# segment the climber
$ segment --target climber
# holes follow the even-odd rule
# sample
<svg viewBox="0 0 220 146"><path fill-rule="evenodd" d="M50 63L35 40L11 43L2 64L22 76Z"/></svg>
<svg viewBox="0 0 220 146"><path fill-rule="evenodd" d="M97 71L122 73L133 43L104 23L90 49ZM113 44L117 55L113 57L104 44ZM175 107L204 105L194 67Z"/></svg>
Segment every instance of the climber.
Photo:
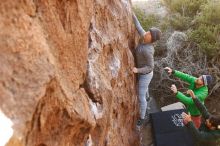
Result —
<svg viewBox="0 0 220 146"><path fill-rule="evenodd" d="M183 118L183 122L189 130L195 139L196 145L199 146L219 146L220 138L220 116L211 115L207 110L205 106L201 103L201 101L197 98L192 90L188 90L187 92L192 98L194 103L198 109L201 113L203 118L204 118L205 122L201 124L200 128L199 129L195 128L194 124L193 124L191 116L185 113L182 113Z"/></svg>
<svg viewBox="0 0 220 146"><path fill-rule="evenodd" d="M133 14L133 20L137 30L141 38L141 40L135 50L136 67L133 68L133 72L138 74L138 95L140 106L140 118L138 119L136 124L137 128L139 128L143 125L147 108L147 102L150 98L149 99L149 94L148 87L150 83L153 76L154 62L154 50L153 43L158 40L159 40L161 36L161 32L159 29L154 27L150 28L146 33L144 29L143 29L134 13Z"/></svg>
<svg viewBox="0 0 220 146"><path fill-rule="evenodd" d="M173 74L174 76L179 78L189 83L190 84L188 88L192 90L195 94L195 95L204 105L204 101L208 95L208 88L207 86L211 84L212 80L212 76L210 75L203 75L198 78L194 77L176 70L174 70L168 67L165 68L165 69L170 75ZM191 115L191 117L197 129L198 128L199 128L201 124L201 114L199 110L196 107L191 97L187 95L185 95L181 92L177 90L176 86L173 84L171 87L172 92L176 95L176 99L177 98L186 106L187 110Z"/></svg>

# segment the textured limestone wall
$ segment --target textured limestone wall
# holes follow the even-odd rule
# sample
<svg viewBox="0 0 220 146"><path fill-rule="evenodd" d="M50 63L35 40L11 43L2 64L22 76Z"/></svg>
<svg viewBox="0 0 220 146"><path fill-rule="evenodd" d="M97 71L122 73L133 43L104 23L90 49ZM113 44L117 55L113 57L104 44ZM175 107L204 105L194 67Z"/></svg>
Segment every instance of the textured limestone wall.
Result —
<svg viewBox="0 0 220 146"><path fill-rule="evenodd" d="M94 146L133 146L137 144L137 137L135 133L134 128L137 112L137 100L135 90L135 77L131 71L134 62L131 50L134 46L135 29L131 17L131 3L127 0L7 0L5 1L1 0L0 9L0 107L6 116L12 120L14 134L6 146L84 146L89 136Z"/></svg>

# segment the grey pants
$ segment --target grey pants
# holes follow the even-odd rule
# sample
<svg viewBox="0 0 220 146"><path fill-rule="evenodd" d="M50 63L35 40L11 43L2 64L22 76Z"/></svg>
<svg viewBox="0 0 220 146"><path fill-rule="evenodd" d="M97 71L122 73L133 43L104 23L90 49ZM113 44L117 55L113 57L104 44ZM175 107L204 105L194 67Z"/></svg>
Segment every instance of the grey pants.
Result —
<svg viewBox="0 0 220 146"><path fill-rule="evenodd" d="M148 87L152 79L153 75L153 70L151 73L144 75L138 75L138 94L140 109L140 118L142 119L146 118L145 117L147 106L147 102L146 98L149 98L149 91Z"/></svg>

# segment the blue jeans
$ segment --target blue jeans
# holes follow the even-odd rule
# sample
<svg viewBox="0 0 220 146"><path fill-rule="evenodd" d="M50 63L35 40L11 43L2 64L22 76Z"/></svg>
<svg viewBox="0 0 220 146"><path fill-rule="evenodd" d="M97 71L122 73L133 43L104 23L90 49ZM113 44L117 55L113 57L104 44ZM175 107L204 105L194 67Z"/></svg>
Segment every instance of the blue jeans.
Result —
<svg viewBox="0 0 220 146"><path fill-rule="evenodd" d="M148 87L152 79L153 75L153 70L151 73L143 75L139 74L138 77L138 94L140 109L140 118L143 119L145 118L145 116L147 108L147 102L146 98L149 98L149 91Z"/></svg>

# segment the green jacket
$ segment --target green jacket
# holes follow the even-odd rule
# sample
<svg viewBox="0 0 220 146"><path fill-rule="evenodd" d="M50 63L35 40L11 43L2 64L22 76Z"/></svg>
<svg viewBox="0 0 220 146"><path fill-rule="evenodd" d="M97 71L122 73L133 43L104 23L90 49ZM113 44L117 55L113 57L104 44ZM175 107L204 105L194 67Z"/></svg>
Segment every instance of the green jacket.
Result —
<svg viewBox="0 0 220 146"><path fill-rule="evenodd" d="M184 81L188 82L190 84L188 88L192 90L197 98L204 104L204 101L205 99L208 95L208 88L207 86L203 86L199 88L196 88L195 85L195 81L197 78L181 72L175 70L173 74L174 74L174 76L179 78ZM191 97L184 95L182 92L178 91L176 95L177 98L186 106L187 110L192 116L196 116L201 115L200 111L197 109Z"/></svg>
<svg viewBox="0 0 220 146"><path fill-rule="evenodd" d="M205 125L205 123L202 123L202 124L199 129L199 130L194 126L193 122L188 122L186 126L190 131L195 139L196 145L197 146L220 146L220 130L212 130L208 129ZM202 116L205 120L209 118L210 114L207 110L205 106L204 106L197 98L193 100L196 106L200 111L202 114Z"/></svg>

